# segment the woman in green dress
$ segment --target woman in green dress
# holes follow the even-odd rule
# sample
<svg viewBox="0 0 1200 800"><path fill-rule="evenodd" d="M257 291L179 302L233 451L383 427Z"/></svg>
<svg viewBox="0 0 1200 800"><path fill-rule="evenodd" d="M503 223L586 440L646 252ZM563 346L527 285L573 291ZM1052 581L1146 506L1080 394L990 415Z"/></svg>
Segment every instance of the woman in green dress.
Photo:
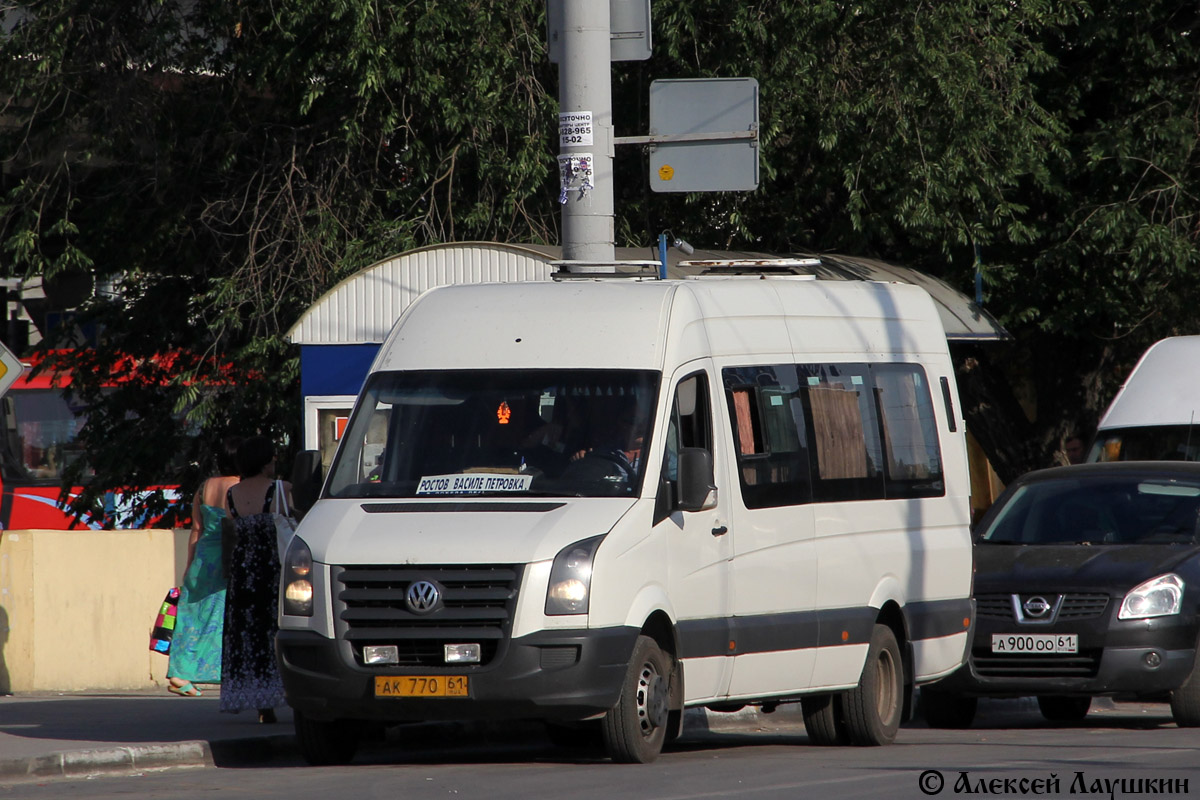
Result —
<svg viewBox="0 0 1200 800"><path fill-rule="evenodd" d="M226 497L228 489L239 481L232 461L241 440L226 439L218 456L218 475L207 479L197 491L193 501L191 534L189 540L187 566L180 592L175 628L170 647L167 674L170 692L189 697L201 697L201 691L195 684L220 684L221 678L222 644L226 591L221 555L221 521L227 516Z"/></svg>

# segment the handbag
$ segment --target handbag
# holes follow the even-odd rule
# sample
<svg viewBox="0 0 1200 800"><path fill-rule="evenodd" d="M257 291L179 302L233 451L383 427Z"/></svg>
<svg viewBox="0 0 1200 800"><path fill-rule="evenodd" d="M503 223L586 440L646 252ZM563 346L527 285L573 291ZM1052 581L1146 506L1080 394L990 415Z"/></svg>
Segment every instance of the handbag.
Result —
<svg viewBox="0 0 1200 800"><path fill-rule="evenodd" d="M272 512L272 516L276 530L276 541L280 565L284 562L288 547L295 534L297 523L292 515L281 480L275 480L274 504L275 508Z"/></svg>
<svg viewBox="0 0 1200 800"><path fill-rule="evenodd" d="M161 605L151 633L149 650L168 655L177 617L177 608L180 595L179 587L170 589Z"/></svg>

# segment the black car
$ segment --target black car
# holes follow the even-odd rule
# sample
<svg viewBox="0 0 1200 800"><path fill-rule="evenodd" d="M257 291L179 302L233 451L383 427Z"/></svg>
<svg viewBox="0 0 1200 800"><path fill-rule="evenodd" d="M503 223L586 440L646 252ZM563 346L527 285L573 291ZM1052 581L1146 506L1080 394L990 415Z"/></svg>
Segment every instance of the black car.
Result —
<svg viewBox="0 0 1200 800"><path fill-rule="evenodd" d="M974 718L978 697L1036 697L1043 715L1051 721L1068 722L1084 718L1095 696L1169 702L1178 726L1200 726L1200 683L1196 655L1200 616L1200 462L1117 462L1063 467L1029 473L1010 485L977 526L974 546L976 618L968 662L945 680L922 689L921 702L926 720L932 727L968 727Z"/></svg>

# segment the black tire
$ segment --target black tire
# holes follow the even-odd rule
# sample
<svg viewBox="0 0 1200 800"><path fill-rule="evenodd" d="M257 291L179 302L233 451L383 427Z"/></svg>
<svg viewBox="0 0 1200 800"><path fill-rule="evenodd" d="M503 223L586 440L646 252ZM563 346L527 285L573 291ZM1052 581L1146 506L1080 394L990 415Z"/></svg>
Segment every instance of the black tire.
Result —
<svg viewBox="0 0 1200 800"><path fill-rule="evenodd" d="M832 695L813 695L801 697L801 706L806 730L811 744L819 746L844 746L850 744L850 737L845 722L841 697Z"/></svg>
<svg viewBox="0 0 1200 800"><path fill-rule="evenodd" d="M1046 696L1038 696L1037 700L1040 711L1044 718L1053 722L1077 722L1084 719L1087 715L1092 701L1092 697Z"/></svg>
<svg viewBox="0 0 1200 800"><path fill-rule="evenodd" d="M665 741L669 719L669 680L672 668L671 661L652 638L642 635L636 642L618 702L603 718L601 728L605 747L612 760L619 763L650 763L657 758Z"/></svg>
<svg viewBox="0 0 1200 800"><path fill-rule="evenodd" d="M930 728L951 729L965 729L970 727L976 715L978 703L978 698L923 688L920 692L920 706L922 715Z"/></svg>
<svg viewBox="0 0 1200 800"><path fill-rule="evenodd" d="M895 739L903 713L905 677L900 650L894 634L886 625L875 624L862 674L857 686L843 695L843 704L847 729L851 743L858 746L877 746L891 743Z"/></svg>
<svg viewBox="0 0 1200 800"><path fill-rule="evenodd" d="M1174 720L1179 727L1200 727L1200 658L1198 658L1192 672L1182 686L1171 693L1170 700L1170 706Z"/></svg>
<svg viewBox="0 0 1200 800"><path fill-rule="evenodd" d="M308 763L315 766L344 765L351 762L357 750L360 738L359 732L352 722L347 720L325 721L309 719L300 710L295 710L293 714L295 731L300 750Z"/></svg>

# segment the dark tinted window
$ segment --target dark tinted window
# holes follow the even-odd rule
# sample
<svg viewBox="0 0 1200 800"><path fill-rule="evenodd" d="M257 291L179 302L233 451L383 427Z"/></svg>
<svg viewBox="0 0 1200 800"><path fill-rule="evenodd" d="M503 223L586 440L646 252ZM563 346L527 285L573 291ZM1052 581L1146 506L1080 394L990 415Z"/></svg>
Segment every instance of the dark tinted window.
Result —
<svg viewBox="0 0 1200 800"><path fill-rule="evenodd" d="M1091 462L1130 461L1200 461L1200 427L1185 425L1150 426L1104 430L1099 432L1087 460Z"/></svg>
<svg viewBox="0 0 1200 800"><path fill-rule="evenodd" d="M939 445L930 388L923 369L914 365L819 364L783 365L724 368L723 377L729 405L744 504L754 508L824 501L940 496L944 493Z"/></svg>
<svg viewBox="0 0 1200 800"><path fill-rule="evenodd" d="M1000 543L1039 544L1085 543L1090 544L1171 543L1193 543L1200 532L1200 480L1193 478L1182 479L1150 478L1143 476L1094 476L1038 481L1018 487L998 509L981 535L983 541Z"/></svg>

